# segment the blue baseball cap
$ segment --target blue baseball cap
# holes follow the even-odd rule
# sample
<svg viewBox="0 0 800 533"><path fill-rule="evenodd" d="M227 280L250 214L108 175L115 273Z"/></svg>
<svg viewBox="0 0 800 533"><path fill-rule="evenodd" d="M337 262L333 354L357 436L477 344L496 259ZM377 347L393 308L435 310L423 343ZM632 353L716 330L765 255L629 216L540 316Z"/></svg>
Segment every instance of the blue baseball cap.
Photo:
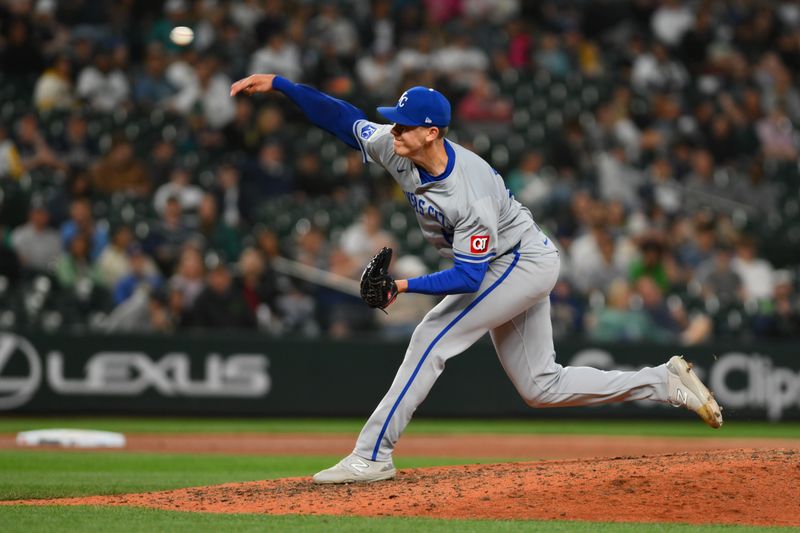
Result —
<svg viewBox="0 0 800 533"><path fill-rule="evenodd" d="M451 107L449 102L443 94L431 88L416 86L404 92L400 97L395 107L378 107L377 111L384 117L394 123L406 126L430 126L445 127L449 125L451 114Z"/></svg>

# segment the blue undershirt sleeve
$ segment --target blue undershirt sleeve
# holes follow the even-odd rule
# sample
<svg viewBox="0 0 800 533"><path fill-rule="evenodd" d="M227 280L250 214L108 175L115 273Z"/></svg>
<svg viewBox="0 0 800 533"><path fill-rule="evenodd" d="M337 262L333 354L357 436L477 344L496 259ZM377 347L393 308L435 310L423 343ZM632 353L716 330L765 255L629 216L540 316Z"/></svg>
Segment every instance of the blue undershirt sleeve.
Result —
<svg viewBox="0 0 800 533"><path fill-rule="evenodd" d="M444 294L454 294L471 293L478 290L488 270L489 262L475 263L460 261L456 258L453 268L427 275L408 279L408 288L407 292L412 293L433 294L437 295Z"/></svg>
<svg viewBox="0 0 800 533"><path fill-rule="evenodd" d="M294 103L298 106L308 119L315 125L333 134L349 146L355 149L360 149L353 133L353 124L357 121L367 118L364 112L358 108L344 101L337 99L306 85L294 83L280 76L276 76L273 81L273 88L283 93Z"/></svg>

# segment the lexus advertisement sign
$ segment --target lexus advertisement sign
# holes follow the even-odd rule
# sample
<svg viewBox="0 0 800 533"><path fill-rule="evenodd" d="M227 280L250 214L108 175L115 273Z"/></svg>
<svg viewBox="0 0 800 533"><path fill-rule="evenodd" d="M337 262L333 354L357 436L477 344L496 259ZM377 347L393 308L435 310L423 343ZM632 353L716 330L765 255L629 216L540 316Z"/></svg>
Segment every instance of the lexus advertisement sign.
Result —
<svg viewBox="0 0 800 533"><path fill-rule="evenodd" d="M405 352L405 344L373 341L281 340L262 337L178 337L45 336L0 332L0 411L47 413L106 413L227 415L366 416L386 391ZM558 345L558 361L566 365L626 370L661 364L673 353L684 353L731 418L772 420L800 419L800 362L790 345L768 345L751 350L710 346L699 349L672 349L658 345L618 345L592 346L576 343ZM483 341L450 362L419 412L425 416L599 416L603 414L623 416L676 417L672 408L646 401L590 408L534 410L526 407L501 369L491 344Z"/></svg>

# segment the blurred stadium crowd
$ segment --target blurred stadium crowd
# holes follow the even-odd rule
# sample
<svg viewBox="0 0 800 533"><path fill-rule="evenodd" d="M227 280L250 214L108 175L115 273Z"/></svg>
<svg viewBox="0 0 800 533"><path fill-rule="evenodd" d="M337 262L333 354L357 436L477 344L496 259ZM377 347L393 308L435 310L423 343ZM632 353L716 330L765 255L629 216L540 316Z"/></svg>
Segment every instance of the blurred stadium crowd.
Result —
<svg viewBox="0 0 800 533"><path fill-rule="evenodd" d="M404 196L380 169L362 166L359 154L308 124L282 96L230 99L229 83L253 72L275 72L312 85L360 106L374 119L374 105L391 103L409 85L435 86L451 98L455 116L449 137L487 158L562 250L563 274L552 296L555 336L614 341L649 339L690 344L712 339L797 336L800 327L797 276L800 271L800 174L798 167L800 5L798 1L577 0L529 2L518 0L199 0L193 1L5 0L0 9L0 329L173 332L202 328L249 328L277 335L347 335L381 328L386 335L407 335L433 303L427 296L404 295L384 317L367 309L356 297L298 280L273 268L279 256L355 279L372 253L387 243L400 249L395 275L409 277L445 267L422 239ZM184 48L169 41L170 29L180 24L194 28L195 41Z"/></svg>

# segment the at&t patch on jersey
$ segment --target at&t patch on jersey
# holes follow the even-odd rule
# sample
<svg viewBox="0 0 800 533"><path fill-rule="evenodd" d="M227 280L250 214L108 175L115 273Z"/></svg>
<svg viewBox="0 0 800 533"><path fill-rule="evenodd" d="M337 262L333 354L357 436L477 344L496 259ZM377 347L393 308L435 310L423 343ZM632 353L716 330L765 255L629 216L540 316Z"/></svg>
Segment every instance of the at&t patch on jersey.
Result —
<svg viewBox="0 0 800 533"><path fill-rule="evenodd" d="M487 252L489 247L489 236L476 235L470 237L470 249L471 253L476 254L482 254Z"/></svg>
<svg viewBox="0 0 800 533"><path fill-rule="evenodd" d="M377 128L369 124L368 124L364 126L363 126L360 131L360 137L365 140L372 136L377 130Z"/></svg>

